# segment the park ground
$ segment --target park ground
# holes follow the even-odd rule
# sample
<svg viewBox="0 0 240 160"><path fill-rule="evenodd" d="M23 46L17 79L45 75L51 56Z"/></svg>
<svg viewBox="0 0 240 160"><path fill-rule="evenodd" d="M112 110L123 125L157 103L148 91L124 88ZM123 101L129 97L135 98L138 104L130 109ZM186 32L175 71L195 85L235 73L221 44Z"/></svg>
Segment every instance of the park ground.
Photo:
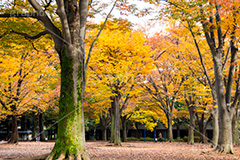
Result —
<svg viewBox="0 0 240 160"><path fill-rule="evenodd" d="M122 146L116 147L106 141L94 141L86 143L87 151L90 156L91 160L146 160L206 160L214 160L212 159L221 160L240 160L240 147L235 145L234 150L234 155L226 154L220 154L213 151L210 147L210 143L205 144L197 143L193 145L189 145L184 142L176 142L172 143L164 142L123 142ZM14 159L17 160L21 159L24 160L29 160L33 157L37 157L46 154L50 153L54 145L54 142L19 142L18 145L11 144L7 144L3 141L4 142L0 142L0 160Z"/></svg>

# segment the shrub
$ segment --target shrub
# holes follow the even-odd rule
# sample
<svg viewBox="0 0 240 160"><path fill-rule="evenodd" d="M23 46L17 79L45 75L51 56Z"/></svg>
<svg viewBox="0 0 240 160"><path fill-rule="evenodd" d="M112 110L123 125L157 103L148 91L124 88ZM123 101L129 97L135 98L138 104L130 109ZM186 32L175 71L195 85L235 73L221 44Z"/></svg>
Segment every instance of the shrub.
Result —
<svg viewBox="0 0 240 160"><path fill-rule="evenodd" d="M176 140L175 138L175 142L184 142L184 139L179 137L178 136Z"/></svg>
<svg viewBox="0 0 240 160"><path fill-rule="evenodd" d="M154 141L154 138L146 137L146 141ZM140 137L139 141L140 139L140 141L144 141L144 137Z"/></svg>
<svg viewBox="0 0 240 160"><path fill-rule="evenodd" d="M183 137L184 142L188 142L188 136L184 136L184 139Z"/></svg>
<svg viewBox="0 0 240 160"><path fill-rule="evenodd" d="M194 136L194 142L200 142L200 137L198 136Z"/></svg>
<svg viewBox="0 0 240 160"><path fill-rule="evenodd" d="M138 141L139 139L135 137L129 137L128 136L127 141Z"/></svg>

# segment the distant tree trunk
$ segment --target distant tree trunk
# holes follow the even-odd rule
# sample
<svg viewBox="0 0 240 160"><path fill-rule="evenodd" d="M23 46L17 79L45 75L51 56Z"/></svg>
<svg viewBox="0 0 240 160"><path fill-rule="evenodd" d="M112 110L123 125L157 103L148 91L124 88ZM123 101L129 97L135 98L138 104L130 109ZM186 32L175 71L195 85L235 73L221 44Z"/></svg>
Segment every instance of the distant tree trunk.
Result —
<svg viewBox="0 0 240 160"><path fill-rule="evenodd" d="M28 115L27 119L26 128L27 130L31 130L31 126L30 117L29 116L31 115Z"/></svg>
<svg viewBox="0 0 240 160"><path fill-rule="evenodd" d="M169 113L167 117L168 121L168 125L167 134L169 141L170 142L174 142L173 137L172 123L172 113Z"/></svg>
<svg viewBox="0 0 240 160"><path fill-rule="evenodd" d="M200 141L198 142L205 143L206 143L206 127L204 125L204 113L202 113L200 118L199 118L197 113L196 112L197 122L199 127L200 137Z"/></svg>
<svg viewBox="0 0 240 160"><path fill-rule="evenodd" d="M32 115L32 129L31 127L32 133L32 141L36 141L36 129L35 131L36 127L36 119L35 112L33 112Z"/></svg>
<svg viewBox="0 0 240 160"><path fill-rule="evenodd" d="M48 133L48 140L51 140L52 138L52 128L49 128Z"/></svg>
<svg viewBox="0 0 240 160"><path fill-rule="evenodd" d="M11 126L9 118L11 117L9 116L7 116L6 124L7 130L6 140L9 140L10 136L11 138L10 133L10 126Z"/></svg>
<svg viewBox="0 0 240 160"><path fill-rule="evenodd" d="M123 142L127 142L127 121L126 116L122 116L121 118L122 122L123 132Z"/></svg>
<svg viewBox="0 0 240 160"><path fill-rule="evenodd" d="M112 100L111 105L111 132L110 143L113 143L114 142L115 132L116 128L115 130L115 118L116 118L114 110L114 102L112 98L113 97L109 98Z"/></svg>
<svg viewBox="0 0 240 160"><path fill-rule="evenodd" d="M43 118L43 114L41 113L39 113L39 130L40 134L39 132L40 136L39 134L40 138L40 141L45 141L44 131Z"/></svg>
<svg viewBox="0 0 240 160"><path fill-rule="evenodd" d="M107 140L107 130L109 122L109 114L107 114L104 112L101 113L103 114L99 114L101 127L102 133L102 140ZM111 110L110 111L111 113Z"/></svg>
<svg viewBox="0 0 240 160"><path fill-rule="evenodd" d="M188 144L194 144L194 136L195 122L195 110L194 112L195 107L193 106L189 107L188 107L190 118L190 123L188 127Z"/></svg>
<svg viewBox="0 0 240 160"><path fill-rule="evenodd" d="M175 127L177 127L177 137L181 138L180 137L180 125L179 124Z"/></svg>
<svg viewBox="0 0 240 160"><path fill-rule="evenodd" d="M239 135L238 128L239 122L238 124L239 118L238 107L237 107L233 116L232 125L233 140L233 145L239 145Z"/></svg>
<svg viewBox="0 0 240 160"><path fill-rule="evenodd" d="M12 115L12 134L9 140L8 139L8 143L12 143L10 144L17 143L19 139L19 138L17 126L17 119L16 115Z"/></svg>
<svg viewBox="0 0 240 160"><path fill-rule="evenodd" d="M26 126L26 117L23 115L21 118L21 130L24 131L25 131L27 127Z"/></svg>
<svg viewBox="0 0 240 160"><path fill-rule="evenodd" d="M107 128L102 126L102 140L107 140Z"/></svg>

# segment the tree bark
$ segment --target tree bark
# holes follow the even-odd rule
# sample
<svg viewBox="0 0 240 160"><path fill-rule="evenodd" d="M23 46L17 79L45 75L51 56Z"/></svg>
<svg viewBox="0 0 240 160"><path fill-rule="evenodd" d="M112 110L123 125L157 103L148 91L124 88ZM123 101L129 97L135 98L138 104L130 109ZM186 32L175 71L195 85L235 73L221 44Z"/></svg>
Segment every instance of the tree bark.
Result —
<svg viewBox="0 0 240 160"><path fill-rule="evenodd" d="M60 120L58 124L58 136L54 147L51 153L47 159L63 159L73 157L78 160L83 159L89 159L89 158L86 152L85 145L85 130L84 126L83 103L83 95L82 86L84 82L83 75L83 65L84 60L81 59L81 53L78 52L82 50L77 46L75 46L71 53L67 53L66 49L62 50L60 61L61 59L61 92L60 97L59 116ZM71 54L73 56L67 56ZM67 51L70 52L71 50Z"/></svg>
<svg viewBox="0 0 240 160"><path fill-rule="evenodd" d="M233 115L232 126L233 140L233 145L239 145L239 135L238 128L239 122L238 124L239 118L238 108L236 108L234 116Z"/></svg>
<svg viewBox="0 0 240 160"><path fill-rule="evenodd" d="M123 134L123 142L127 142L127 123L126 116L124 116L121 118L122 122Z"/></svg>
<svg viewBox="0 0 240 160"><path fill-rule="evenodd" d="M175 126L177 127L177 139L179 137L180 139L180 125Z"/></svg>
<svg viewBox="0 0 240 160"><path fill-rule="evenodd" d="M113 123L115 123L114 144L116 146L120 146L121 144L120 129L120 96L118 92L116 97L115 95L114 98L114 103L115 101L114 105L115 119L114 118L115 122Z"/></svg>
<svg viewBox="0 0 240 160"><path fill-rule="evenodd" d="M168 128L167 133L169 141L170 142L174 142L173 137L172 123L172 115L170 112L168 115Z"/></svg>
<svg viewBox="0 0 240 160"><path fill-rule="evenodd" d="M17 126L17 119L16 115L12 115L12 134L9 140L8 139L8 143L12 144L17 143L18 143L19 138Z"/></svg>
<svg viewBox="0 0 240 160"><path fill-rule="evenodd" d="M105 140L106 142L107 138L107 128L102 126L102 140Z"/></svg>
<svg viewBox="0 0 240 160"><path fill-rule="evenodd" d="M212 143L211 147L214 148L216 147L218 143L219 131L218 115L218 108L215 107L215 104L213 107L212 119L213 117L212 121L213 125L213 136Z"/></svg>
<svg viewBox="0 0 240 160"><path fill-rule="evenodd" d="M194 108L196 107L191 106L193 107L188 107L190 116L190 123L188 127L188 144L194 144L194 136L195 122L195 113Z"/></svg>

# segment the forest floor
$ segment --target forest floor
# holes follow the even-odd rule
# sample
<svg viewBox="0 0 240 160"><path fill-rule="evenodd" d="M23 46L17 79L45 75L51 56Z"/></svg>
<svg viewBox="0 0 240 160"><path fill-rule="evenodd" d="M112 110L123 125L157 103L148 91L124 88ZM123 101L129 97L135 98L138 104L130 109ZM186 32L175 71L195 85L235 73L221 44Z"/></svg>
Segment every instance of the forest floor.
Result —
<svg viewBox="0 0 240 160"><path fill-rule="evenodd" d="M197 143L193 145L189 145L183 142L176 142L172 143L164 142L122 142L122 146L116 147L112 146L112 144L105 141L92 141L86 143L87 151L90 156L91 160L130 160L128 159L135 160L206 160L214 160L212 159L221 160L240 160L240 146L234 147L234 155L226 154L221 154L213 151L210 147L210 143L205 144ZM10 144L6 144L6 142L0 142L0 160L14 159L17 160L21 159L28 160L34 157L50 153L54 145L54 142L20 142L16 145Z"/></svg>

